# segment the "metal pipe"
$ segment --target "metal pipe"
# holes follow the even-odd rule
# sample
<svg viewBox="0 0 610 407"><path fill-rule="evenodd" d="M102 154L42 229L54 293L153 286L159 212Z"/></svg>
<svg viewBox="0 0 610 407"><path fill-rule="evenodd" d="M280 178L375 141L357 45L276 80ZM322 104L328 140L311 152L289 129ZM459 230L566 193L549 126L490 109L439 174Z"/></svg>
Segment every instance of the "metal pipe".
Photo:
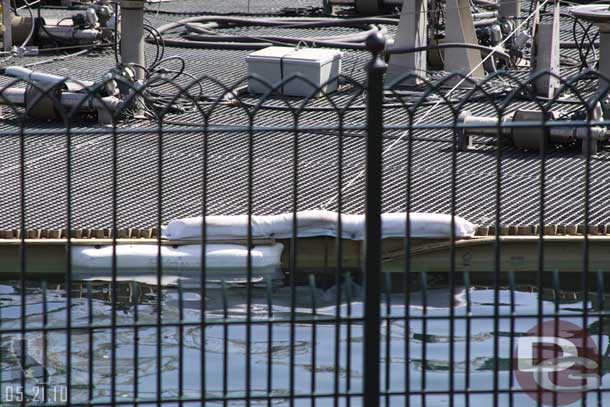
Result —
<svg viewBox="0 0 610 407"><path fill-rule="evenodd" d="M122 100L114 96L97 97L87 93L63 91L59 98L62 106L70 108L78 107L80 111L85 111L106 110L110 112L116 112L121 105ZM26 96L27 88L22 88L11 87L0 90L0 104L24 106L26 103Z"/></svg>
<svg viewBox="0 0 610 407"><path fill-rule="evenodd" d="M124 65L133 64L141 66L145 66L144 43L144 4L143 0L121 0L121 61ZM136 80L144 79L145 75L144 70L136 66L134 69L136 73Z"/></svg>
<svg viewBox="0 0 610 407"><path fill-rule="evenodd" d="M474 20L474 27L482 27L494 24L498 22L498 19L496 18L490 18L488 19Z"/></svg>
<svg viewBox="0 0 610 407"><path fill-rule="evenodd" d="M78 107L80 111L106 110L110 112L115 112L121 104L121 100L114 96L99 97L93 96L87 93L69 92L62 92L61 97L61 104L65 107Z"/></svg>
<svg viewBox="0 0 610 407"><path fill-rule="evenodd" d="M466 112L461 113L458 121L461 125L458 129L458 148L463 151L472 147L472 141L471 136L495 137L500 136L508 137L516 147L532 151L537 151L539 147L548 141L552 144L568 144L574 142L580 142L582 152L597 153L597 143L608 141L610 134L604 126L593 126L591 122L589 126L554 126L550 124L536 124L531 127L513 126L513 123L523 124L525 122L543 120L543 113L531 111L516 111L513 117L504 117L499 123L497 117L489 117L473 116ZM557 119L556 115L552 115L548 118L556 122L567 122Z"/></svg>
<svg viewBox="0 0 610 407"><path fill-rule="evenodd" d="M468 134L485 135L494 136L498 134L498 119L495 117L488 117L464 115L461 120L464 126L478 126L473 128L467 128L466 130ZM512 129L508 127L500 127L500 132L505 135L511 134ZM502 118L500 126L510 123L513 118ZM487 126L489 127L482 127Z"/></svg>
<svg viewBox="0 0 610 407"><path fill-rule="evenodd" d="M45 25L44 30L42 30L37 34L42 38L47 38L49 39L58 38L66 40L75 40L92 42L101 39L102 35L102 31L95 29L77 29L72 26L59 26Z"/></svg>
<svg viewBox="0 0 610 407"><path fill-rule="evenodd" d="M549 129L550 136L552 141L560 142L564 140L578 139L583 140L589 138L596 141L604 141L608 140L608 135L606 129L600 126L593 126L589 127L558 127Z"/></svg>
<svg viewBox="0 0 610 407"><path fill-rule="evenodd" d="M8 87L10 88L5 88L0 91L0 104L11 105L19 105L21 106L25 104L25 97L26 89L22 88Z"/></svg>
<svg viewBox="0 0 610 407"><path fill-rule="evenodd" d="M11 51L13 46L12 35L12 23L11 0L2 0L2 23L4 26L3 43L4 51Z"/></svg>
<svg viewBox="0 0 610 407"><path fill-rule="evenodd" d="M498 15L498 13L494 11L489 11L487 12L473 13L473 17L475 20L478 19L483 19L492 18L497 19Z"/></svg>

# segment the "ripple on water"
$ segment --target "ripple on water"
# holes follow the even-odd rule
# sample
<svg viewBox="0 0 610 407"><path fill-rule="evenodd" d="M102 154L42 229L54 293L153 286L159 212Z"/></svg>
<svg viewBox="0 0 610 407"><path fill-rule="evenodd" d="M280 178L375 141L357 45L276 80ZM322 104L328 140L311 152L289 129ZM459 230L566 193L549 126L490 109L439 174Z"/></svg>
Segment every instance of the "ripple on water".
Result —
<svg viewBox="0 0 610 407"><path fill-rule="evenodd" d="M75 329L71 335L72 384L74 401L86 400L90 389L96 401L108 397L113 379L120 397L129 398L133 393L135 366L138 374L137 383L141 397L155 399L157 372L161 369L164 397L176 396L178 391L178 373L182 368L185 397L200 397L201 363L204 358L208 396L222 396L224 385L222 372L226 366L228 394L237 397L244 393L244 373L249 352L253 394L266 395L269 369L273 380L272 393L278 396L277 405L283 405L281 397L288 395L290 371L294 368L296 393L309 394L312 374L316 376L316 391L333 393L336 378L341 389L346 389L348 379L351 390L358 392L362 385L363 330L360 322L343 322L338 328L327 320L336 316L362 315L362 303L341 304L338 310L331 295L337 291L316 289L316 315L323 319L317 323L314 339L312 323L303 321L313 318L310 290L304 288L299 292L309 298L297 301L294 329L287 323L274 324L271 330L271 342L267 324L255 324L250 327L250 343L246 341L246 328L238 323L226 328L212 323L205 326L205 341L202 347L202 326L163 327L159 338L156 327L138 327L137 340L134 328L117 329L114 336L116 361L112 371L112 330L95 327L90 340L88 329ZM413 304L406 308L403 294L392 295L389 315L400 318L407 310L411 317L407 320L398 318L382 325L382 371L390 370L389 388L393 391L404 391L405 373L409 373L411 390L419 389L425 372L428 389L447 390L449 369L453 367L455 388L465 387L466 371L471 375L470 386L475 389L492 389L495 341L499 344L498 373L502 383L508 383L510 371L511 320L500 319L498 336L494 335L494 310L508 316L513 308L516 314L535 314L538 310L538 296L535 292L515 291L513 305L509 291L501 291L496 305L494 290L471 289L470 314L476 317L467 324L463 318L453 321L454 336L450 336L449 305L453 296L455 316L467 316L465 290L459 289L453 293L440 289L427 291L427 308L421 293L410 293L408 297ZM67 332L59 330L46 333L2 334L1 341L3 383L18 382L20 376L19 349L14 347L25 339L30 362L40 368L32 370L27 383L40 381L40 372L46 369L50 384L65 385L67 364L66 351ZM177 292L167 290L161 299L162 321L201 321L201 298L197 292L185 292L181 299L185 308L180 312ZM111 323L111 304L107 298L93 298L91 312L87 298L73 297L70 310L73 325L84 327L92 317L94 324L102 325ZM271 312L274 318L288 318L292 310L288 289L276 287L272 307L268 308L265 290L253 290L250 317L264 320ZM0 285L0 319L3 329L19 328L21 321L21 298L16 285ZM48 290L47 316L49 326L64 326L66 319L65 293L60 290ZM29 326L42 326L42 295L39 289L27 289L25 319ZM235 321L245 321L248 311L244 287L230 290L227 316ZM137 304L139 323L154 324L157 320L157 299L153 290ZM224 319L222 292L209 292L206 298L206 321L218 322ZM116 319L117 324L132 324L135 319L134 303L122 302L117 306ZM575 299L560 304L561 312L574 315L572 322L582 325L582 302ZM589 317L589 331L601 334L604 350L608 344L608 325ZM513 339L536 324L536 318L515 318ZM556 304L544 298L542 310L553 313ZM431 399L429 405L446 405L446 397ZM335 341L339 342L339 365L335 364ZM161 360L156 359L159 344L161 348ZM43 352L45 340L47 347L46 361ZM451 346L455 360L449 360ZM589 310L596 309L592 303L587 303ZM90 371L90 355L95 369ZM423 322L423 315L434 318ZM178 358L182 347L184 359ZM315 348L316 359L312 361L312 353ZM134 361L137 346L138 360Z"/></svg>

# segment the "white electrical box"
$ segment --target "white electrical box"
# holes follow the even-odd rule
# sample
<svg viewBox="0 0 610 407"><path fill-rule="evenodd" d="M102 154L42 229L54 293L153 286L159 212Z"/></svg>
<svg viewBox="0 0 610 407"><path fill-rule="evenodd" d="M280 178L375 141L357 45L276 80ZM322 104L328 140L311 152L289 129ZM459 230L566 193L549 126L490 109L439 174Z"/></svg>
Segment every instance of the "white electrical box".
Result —
<svg viewBox="0 0 610 407"><path fill-rule="evenodd" d="M344 54L340 51L332 49L312 48L269 47L249 54L246 58L250 77L248 87L249 93L264 94L270 91L269 86L278 85L283 80L291 79L276 90L281 93L288 96L295 96L308 97L315 93L315 97L320 96L323 92L330 93L336 90L338 85L338 77L341 73L341 61ZM253 77L255 76L261 79L259 80Z"/></svg>

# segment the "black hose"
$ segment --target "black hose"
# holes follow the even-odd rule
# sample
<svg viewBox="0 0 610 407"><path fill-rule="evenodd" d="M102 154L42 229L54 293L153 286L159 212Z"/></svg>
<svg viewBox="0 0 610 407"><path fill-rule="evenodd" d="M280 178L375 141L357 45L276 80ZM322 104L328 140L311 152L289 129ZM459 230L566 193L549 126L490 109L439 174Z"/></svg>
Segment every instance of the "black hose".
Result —
<svg viewBox="0 0 610 407"><path fill-rule="evenodd" d="M581 44L571 41L561 41L560 44L560 48L563 49L579 49L581 46ZM596 48L600 48L599 47L600 44L598 40L590 45L591 47L591 45Z"/></svg>
<svg viewBox="0 0 610 407"><path fill-rule="evenodd" d="M485 53L486 55L492 53L505 60L507 63L512 64L510 55L502 51L493 48L475 44L459 43L442 43L440 44L432 44L425 46L408 48L408 47L393 48L387 51L387 53L392 54L398 54L420 52L420 51L436 49L453 48L466 48L479 50Z"/></svg>
<svg viewBox="0 0 610 407"><path fill-rule="evenodd" d="M321 28L359 26L375 24L397 25L399 20L395 18L383 18L379 17L339 19L317 18L264 19L256 18L217 16L198 16L177 21L165 24L159 27L158 31L162 33L170 29L177 28L188 23L216 23L220 22L244 26L264 26L282 28Z"/></svg>
<svg viewBox="0 0 610 407"><path fill-rule="evenodd" d="M275 45L292 45L296 44L317 45L345 49L365 49L364 41L369 34L380 29L371 24L397 24L398 20L389 18L358 18L341 20L317 19L312 18L283 20L271 19L256 19L220 16L198 16L177 21L160 26L157 31L161 36L168 31L184 26L188 33L181 39L172 39L164 38L164 45L189 48L256 50ZM345 35L315 38L296 38L277 36L262 36L216 35L210 30L220 27L220 23L235 25L265 26L293 28L314 28L344 26L357 26L368 25L368 31ZM399 48L390 50L389 53L398 53L417 52L431 49L454 48L466 48L477 49L487 54L493 52L510 64L510 56L504 52L476 44L447 43L414 48ZM147 38L148 43L154 40Z"/></svg>
<svg viewBox="0 0 610 407"><path fill-rule="evenodd" d="M190 39L181 40L175 39L164 39L165 45L169 46L189 48L223 49L232 50L257 50L272 46L293 46L300 43L307 46L322 46L332 48L362 50L366 48L364 43L337 42L314 40L295 39L289 38L283 38L281 42L268 39L269 42L247 42L254 40L249 37L243 38L242 42L227 42L201 41L197 40L197 35L186 35L185 38L193 38L196 40Z"/></svg>

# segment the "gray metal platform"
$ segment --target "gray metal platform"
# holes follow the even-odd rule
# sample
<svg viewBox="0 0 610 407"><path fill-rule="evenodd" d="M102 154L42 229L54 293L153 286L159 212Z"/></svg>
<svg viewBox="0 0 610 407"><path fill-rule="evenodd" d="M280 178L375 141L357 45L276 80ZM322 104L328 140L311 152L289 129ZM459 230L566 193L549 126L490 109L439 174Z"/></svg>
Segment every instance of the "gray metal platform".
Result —
<svg viewBox="0 0 610 407"><path fill-rule="evenodd" d="M213 132L204 137L203 131L165 133L162 142L162 179L159 183L159 137L156 131L136 135L119 129L117 133L116 219L113 218L113 134L75 134L71 135L70 187L68 191L67 136L61 133L24 135L25 157L25 225L26 229L63 228L67 226L69 201L72 228L97 228L118 227L156 227L159 215L163 222L178 217L202 214L204 149L207 145L206 210L208 214L245 214L250 208L257 215L318 208L354 213L363 212L364 180L362 176L365 142L362 131L346 131L342 138L332 131L301 132L279 131L256 132L252 139L253 156L252 207L248 205L249 182L248 171L249 132ZM451 187L455 175L456 191L455 213L479 224L495 224L497 159L495 147L480 144L476 150L457 153L455 173L452 169L452 133L448 131L416 131L412 142L411 191L406 191L408 143L401 130L387 132L386 148L393 147L384 155L384 211L405 211L409 197L411 211L448 213L452 210ZM538 224L540 220L540 180L542 164L538 156L505 149L501 161L501 223L508 225ZM572 151L552 150L544 164L546 176L544 222L558 224L579 224L584 222L585 160ZM20 133L0 135L0 229L17 229L21 226L20 179ZM187 62L189 72L196 76L208 75L228 84L234 83L247 75L244 58L248 51L206 50L167 48L166 55L181 55ZM589 223L610 225L609 184L610 154L602 152L591 159ZM114 63L113 51L103 51L38 66L37 70L88 80L99 79ZM248 1L201 1L187 0L148 6L168 12L245 12ZM364 64L370 56L364 51L346 51L343 72L361 82L365 80ZM250 11L262 14L276 13L284 6L320 6L320 2L279 0L268 2L251 0ZM221 107L209 120L214 125L243 125L248 121L242 108ZM262 109L257 116L256 124L260 126L291 126L290 115L269 109ZM332 112L309 112L301 116L299 126L337 125L337 115ZM386 124L406 124L408 119L403 109L387 108ZM149 12L147 17L153 25L184 18L184 15ZM354 126L363 125L365 113L362 109L346 113L345 123ZM476 114L494 114L489 103L474 102L467 109ZM337 203L340 141L343 149L341 209ZM440 122L452 122L447 107L441 106L430 115ZM171 116L176 120L197 124L203 122L197 113ZM217 96L222 91L210 82L204 82L204 93ZM32 133L38 128L50 129L53 125L27 122L26 131ZM13 59L10 64L31 63L48 57ZM0 123L0 131L15 132L15 122ZM134 127L157 128L155 123L137 122ZM295 181L299 192L296 200L293 193ZM520 102L519 107L535 106L527 102ZM154 54L153 46L147 46L148 55ZM58 10L44 10L51 16ZM417 115L425 115L426 106Z"/></svg>

